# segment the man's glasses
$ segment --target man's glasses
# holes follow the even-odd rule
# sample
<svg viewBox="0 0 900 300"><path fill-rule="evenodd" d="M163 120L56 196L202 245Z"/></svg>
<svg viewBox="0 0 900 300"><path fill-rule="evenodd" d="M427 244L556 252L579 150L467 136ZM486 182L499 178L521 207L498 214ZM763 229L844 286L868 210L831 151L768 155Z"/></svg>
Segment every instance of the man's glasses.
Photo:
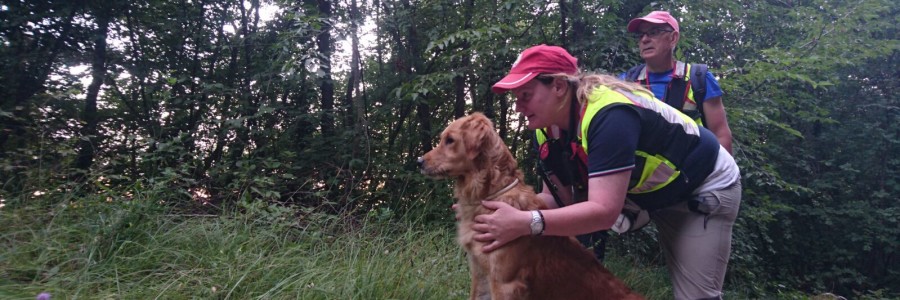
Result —
<svg viewBox="0 0 900 300"><path fill-rule="evenodd" d="M645 35L646 35L651 38L654 38L658 36L663 33L673 32L674 30L662 28L660 27L656 27L650 29L645 32L635 32L631 33L632 37L637 40L639 40Z"/></svg>

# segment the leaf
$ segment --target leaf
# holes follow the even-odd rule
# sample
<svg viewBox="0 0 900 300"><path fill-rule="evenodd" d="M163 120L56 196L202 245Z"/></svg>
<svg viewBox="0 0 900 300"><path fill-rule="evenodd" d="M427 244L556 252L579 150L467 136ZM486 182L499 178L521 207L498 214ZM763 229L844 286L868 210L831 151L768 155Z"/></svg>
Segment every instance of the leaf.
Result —
<svg viewBox="0 0 900 300"><path fill-rule="evenodd" d="M799 131L783 123L779 122L774 122L773 124L779 128L792 135L797 137L802 138L804 137L802 133Z"/></svg>

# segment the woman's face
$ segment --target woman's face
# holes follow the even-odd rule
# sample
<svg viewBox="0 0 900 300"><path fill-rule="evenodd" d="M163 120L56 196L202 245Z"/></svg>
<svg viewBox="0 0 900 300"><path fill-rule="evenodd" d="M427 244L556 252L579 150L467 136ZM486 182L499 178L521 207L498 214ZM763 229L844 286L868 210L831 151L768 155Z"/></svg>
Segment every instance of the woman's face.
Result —
<svg viewBox="0 0 900 300"><path fill-rule="evenodd" d="M549 127L554 124L558 125L567 123L561 121L559 112L563 111L560 106L560 101L564 96L565 91L561 91L556 79L552 84L543 84L538 79L533 79L518 88L511 90L516 98L515 105L515 111L523 115L528 120L527 127L532 130Z"/></svg>

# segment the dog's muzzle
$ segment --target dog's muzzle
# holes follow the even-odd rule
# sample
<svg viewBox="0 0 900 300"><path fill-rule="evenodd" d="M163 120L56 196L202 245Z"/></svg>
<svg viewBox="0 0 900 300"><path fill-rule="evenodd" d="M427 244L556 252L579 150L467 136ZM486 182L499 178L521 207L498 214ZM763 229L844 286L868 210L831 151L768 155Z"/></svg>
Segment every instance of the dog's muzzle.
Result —
<svg viewBox="0 0 900 300"><path fill-rule="evenodd" d="M426 162L424 158L425 157L418 157L417 162L421 174L431 177L441 177L444 175L442 171L434 169L435 168L430 169L426 166Z"/></svg>

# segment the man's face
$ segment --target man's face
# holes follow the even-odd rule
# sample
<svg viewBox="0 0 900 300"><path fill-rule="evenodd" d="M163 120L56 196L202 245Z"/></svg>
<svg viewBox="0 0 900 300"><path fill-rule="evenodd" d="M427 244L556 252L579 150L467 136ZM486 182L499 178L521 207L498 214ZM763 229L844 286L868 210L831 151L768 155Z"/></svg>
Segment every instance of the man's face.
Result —
<svg viewBox="0 0 900 300"><path fill-rule="evenodd" d="M666 57L671 54L678 40L678 33L673 31L670 26L663 24L655 24L645 22L638 27L637 33L643 34L638 39L638 45L641 57L646 61Z"/></svg>

